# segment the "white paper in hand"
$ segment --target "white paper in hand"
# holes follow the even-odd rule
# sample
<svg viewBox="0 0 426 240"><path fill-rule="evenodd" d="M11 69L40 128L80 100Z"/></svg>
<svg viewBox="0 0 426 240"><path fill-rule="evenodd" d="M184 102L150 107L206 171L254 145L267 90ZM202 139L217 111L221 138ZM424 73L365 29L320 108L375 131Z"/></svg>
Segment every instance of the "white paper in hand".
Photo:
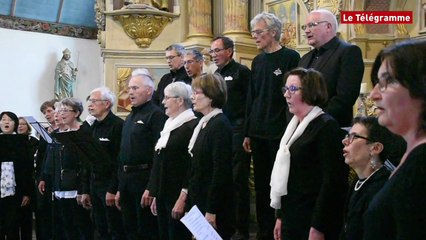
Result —
<svg viewBox="0 0 426 240"><path fill-rule="evenodd" d="M182 217L180 221L187 227L197 240L223 240L215 230L211 224L209 224L196 205L191 208L191 210L183 217Z"/></svg>

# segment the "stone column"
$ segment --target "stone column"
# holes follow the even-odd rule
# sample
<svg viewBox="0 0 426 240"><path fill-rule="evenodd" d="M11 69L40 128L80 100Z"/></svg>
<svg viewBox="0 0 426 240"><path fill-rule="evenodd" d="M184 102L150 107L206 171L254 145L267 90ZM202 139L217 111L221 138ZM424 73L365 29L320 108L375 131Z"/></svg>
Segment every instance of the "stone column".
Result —
<svg viewBox="0 0 426 240"><path fill-rule="evenodd" d="M212 17L211 0L188 0L188 19L189 18L188 25L189 23L188 39L199 38L212 38Z"/></svg>
<svg viewBox="0 0 426 240"><path fill-rule="evenodd" d="M249 13L249 0L224 0L223 8L225 17L224 26L225 24L224 31L224 35L248 35L249 33L248 29Z"/></svg>

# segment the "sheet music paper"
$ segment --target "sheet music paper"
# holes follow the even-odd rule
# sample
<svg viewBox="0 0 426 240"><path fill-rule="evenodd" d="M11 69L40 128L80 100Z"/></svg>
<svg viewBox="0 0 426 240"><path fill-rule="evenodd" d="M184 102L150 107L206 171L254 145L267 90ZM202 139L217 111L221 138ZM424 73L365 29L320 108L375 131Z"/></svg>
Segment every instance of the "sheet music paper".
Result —
<svg viewBox="0 0 426 240"><path fill-rule="evenodd" d="M182 217L180 221L187 227L197 240L222 240L222 239L210 223L207 222L207 221L196 205L191 208L191 210L183 217Z"/></svg>
<svg viewBox="0 0 426 240"><path fill-rule="evenodd" d="M48 133L46 129L44 129L36 119L32 116L25 116L26 121L34 128L47 143L52 143L53 141L51 137Z"/></svg>

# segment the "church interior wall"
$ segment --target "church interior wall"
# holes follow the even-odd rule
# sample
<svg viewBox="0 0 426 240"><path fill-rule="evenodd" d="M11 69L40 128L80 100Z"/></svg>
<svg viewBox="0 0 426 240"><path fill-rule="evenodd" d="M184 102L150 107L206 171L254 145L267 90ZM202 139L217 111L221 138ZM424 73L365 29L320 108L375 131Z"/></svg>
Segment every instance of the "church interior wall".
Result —
<svg viewBox="0 0 426 240"><path fill-rule="evenodd" d="M56 64L62 57L62 51L66 48L70 49L72 53L71 60L78 67L78 71L75 97L84 100L91 90L96 87L103 85L103 64L99 46L95 40L90 40L46 34L0 28L0 71L1 75L0 82L0 111L11 111L15 113L19 116L34 116L37 120L44 121L44 118L39 110L41 103L54 97L54 73ZM83 120L87 114L87 105L84 101L84 106L85 110L82 116Z"/></svg>

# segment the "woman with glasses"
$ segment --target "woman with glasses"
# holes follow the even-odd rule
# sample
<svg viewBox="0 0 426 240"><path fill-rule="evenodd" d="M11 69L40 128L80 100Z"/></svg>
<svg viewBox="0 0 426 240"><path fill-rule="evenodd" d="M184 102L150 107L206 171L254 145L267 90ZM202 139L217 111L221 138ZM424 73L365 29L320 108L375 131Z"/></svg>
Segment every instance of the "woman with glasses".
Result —
<svg viewBox="0 0 426 240"><path fill-rule="evenodd" d="M198 121L192 110L191 95L192 93L191 86L181 82L175 82L166 86L164 90L164 98L162 102L164 106L166 115L169 116L160 135L155 147L156 152L154 158L153 167L147 189L148 189L151 196L155 197L151 205L151 211L157 218L160 239L165 240L180 240L191 239L191 234L186 228L180 220L184 213L187 195L187 190L184 186L187 182L187 174L189 169L191 157L188 152L188 145L194 129Z"/></svg>
<svg viewBox="0 0 426 240"><path fill-rule="evenodd" d="M407 144L406 150L398 165L391 175L389 179L372 200L365 215L365 226L364 239L370 240L387 239L425 239L424 230L426 226L426 117L426 41L409 40L384 49L378 57L381 63L379 68L371 72L377 72L377 76L372 78L374 87L370 94L370 98L375 102L379 124L385 127L395 134L402 136Z"/></svg>
<svg viewBox="0 0 426 240"><path fill-rule="evenodd" d="M402 154L395 156L395 149L398 149L399 142L396 136L389 132L386 128L379 125L377 118L373 117L359 117L354 119L352 127L350 131L342 141L344 146L343 151L343 155L345 158L345 163L352 167L357 174L358 178L349 189L348 194L348 199L346 204L345 221L342 232L341 239L354 240L363 239L363 216L366 211L371 200L388 179L390 172L384 165L385 161L400 157Z"/></svg>
<svg viewBox="0 0 426 240"><path fill-rule="evenodd" d="M233 182L232 175L232 132L229 121L223 113L222 109L227 99L227 90L225 80L218 74L204 74L192 81L193 93L191 98L194 110L203 114L203 116L194 130L188 146L190 156L192 156L188 187L188 203L186 209L190 210L195 204L205 216L206 220L216 229L222 239L230 239L234 232L233 224L234 224Z"/></svg>
<svg viewBox="0 0 426 240"><path fill-rule="evenodd" d="M19 117L19 122L17 134L22 134L28 136L29 147L31 151L30 153L31 157L28 159L33 160L33 164L31 170L31 178L34 188L31 189L31 200L29 205L25 206L20 209L20 231L21 239L32 239L32 227L33 217L32 213L36 206L36 191L35 178L34 160L38 146L39 140L31 135L32 129L30 125L24 117ZM36 231L40 231L37 228Z"/></svg>
<svg viewBox="0 0 426 240"><path fill-rule="evenodd" d="M87 196L88 190L87 182L88 176L87 156L83 154L78 146L83 140L80 143L80 136L84 135L90 137L90 131L81 124L80 117L83 111L82 103L79 99L73 98L66 98L61 100L58 106L55 105L55 113L54 117L59 128L52 133L55 143L48 146L47 162L46 167L50 167L45 172L54 171L54 193L56 205L55 211L59 211L60 221L60 225L63 230L63 234L62 238L67 240L76 239L92 239L93 235L90 218L89 211L82 208L78 203L88 208L91 203L80 201L82 195ZM75 132L75 134L67 134L67 133Z"/></svg>
<svg viewBox="0 0 426 240"><path fill-rule="evenodd" d="M347 189L348 168L344 163L341 151L342 147L341 140L344 134L336 120L329 115L323 112L321 108L327 101L327 90L326 83L319 72L312 69L297 68L288 72L284 78L285 85L282 90L284 96L287 102L289 110L294 115L287 127L280 143L280 147L277 153L271 177L271 207L277 210L277 217L274 232L274 239L338 239L342 224L344 203Z"/></svg>

